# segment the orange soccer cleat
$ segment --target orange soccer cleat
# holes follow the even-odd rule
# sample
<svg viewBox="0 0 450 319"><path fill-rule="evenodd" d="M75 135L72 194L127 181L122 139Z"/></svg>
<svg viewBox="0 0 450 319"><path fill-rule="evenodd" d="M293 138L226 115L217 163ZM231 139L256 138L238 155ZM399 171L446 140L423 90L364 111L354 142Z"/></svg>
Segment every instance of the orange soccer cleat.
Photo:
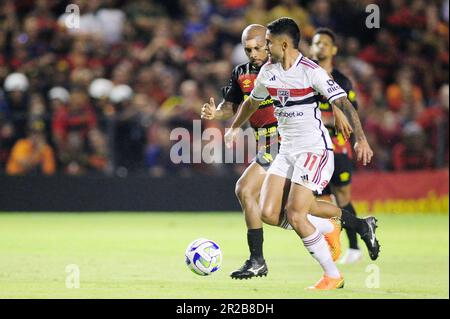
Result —
<svg viewBox="0 0 450 319"><path fill-rule="evenodd" d="M342 276L339 278L332 278L325 275L313 286L308 287L307 290L330 290L339 289L344 287L344 279Z"/></svg>
<svg viewBox="0 0 450 319"><path fill-rule="evenodd" d="M337 261L339 259L341 252L340 231L341 233L341 223L339 219L337 218L331 218L330 220L333 225L333 229L330 233L324 234L324 236L328 244L332 257L333 261Z"/></svg>

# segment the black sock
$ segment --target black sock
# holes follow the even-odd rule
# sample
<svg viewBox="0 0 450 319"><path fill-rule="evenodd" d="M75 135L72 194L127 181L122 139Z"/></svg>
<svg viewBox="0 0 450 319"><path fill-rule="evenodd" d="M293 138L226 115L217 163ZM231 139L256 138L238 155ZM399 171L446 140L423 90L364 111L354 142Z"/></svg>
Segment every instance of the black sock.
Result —
<svg viewBox="0 0 450 319"><path fill-rule="evenodd" d="M260 229L249 229L247 233L248 247L249 245L250 253L250 257L251 259L255 259L262 260L263 258L263 228L258 228Z"/></svg>
<svg viewBox="0 0 450 319"><path fill-rule="evenodd" d="M359 249L358 245L357 240L356 232L352 229L350 229L346 228L346 231L349 242L349 248L354 249ZM356 217L357 215L355 210L351 202L349 204L342 208L347 211L351 214Z"/></svg>
<svg viewBox="0 0 450 319"><path fill-rule="evenodd" d="M367 229L367 225L363 220L358 218L354 215L348 211L344 209L342 209L342 217L341 215L342 227L347 230L349 229L352 230L361 235L366 233Z"/></svg>

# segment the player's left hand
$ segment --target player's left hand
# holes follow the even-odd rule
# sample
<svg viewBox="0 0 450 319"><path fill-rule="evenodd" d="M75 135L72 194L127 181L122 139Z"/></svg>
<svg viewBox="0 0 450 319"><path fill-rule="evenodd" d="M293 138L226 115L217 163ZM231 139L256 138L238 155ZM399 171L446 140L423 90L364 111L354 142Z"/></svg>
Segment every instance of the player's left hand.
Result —
<svg viewBox="0 0 450 319"><path fill-rule="evenodd" d="M224 141L227 148L231 148L233 145L233 143L236 139L237 135L239 131L239 128L229 128L226 133L224 137Z"/></svg>
<svg viewBox="0 0 450 319"><path fill-rule="evenodd" d="M341 109L333 105L334 121L334 123L336 130L342 134L345 140L349 139L351 134L353 130L347 118Z"/></svg>
<svg viewBox="0 0 450 319"><path fill-rule="evenodd" d="M213 120L215 117L216 108L214 100L215 99L211 97L209 103L205 103L202 108L201 113L201 118L209 120Z"/></svg>
<svg viewBox="0 0 450 319"><path fill-rule="evenodd" d="M355 143L354 148L357 156L357 160L360 161L362 160L364 166L365 166L370 163L373 156L373 152L368 142L364 139Z"/></svg>

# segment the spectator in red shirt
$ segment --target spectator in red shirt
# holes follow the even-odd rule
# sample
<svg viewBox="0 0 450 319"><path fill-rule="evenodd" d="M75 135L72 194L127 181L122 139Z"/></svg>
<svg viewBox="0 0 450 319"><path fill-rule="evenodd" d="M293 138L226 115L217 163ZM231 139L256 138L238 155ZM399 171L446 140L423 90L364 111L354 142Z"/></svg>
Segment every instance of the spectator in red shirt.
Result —
<svg viewBox="0 0 450 319"><path fill-rule="evenodd" d="M86 92L80 88L76 88L71 91L70 98L68 105L60 108L56 111L53 117L52 123L53 139L59 151L64 151L68 134L72 132L78 132L84 144L87 140L88 131L96 127L97 122L96 117L89 102Z"/></svg>
<svg viewBox="0 0 450 319"><path fill-rule="evenodd" d="M376 36L376 41L375 43L364 48L360 53L358 57L364 61L374 66L376 70L377 75L384 80L387 80L392 72L396 68L399 54L398 55L397 47L393 38L392 34L388 31L384 29L380 29L380 30Z"/></svg>
<svg viewBox="0 0 450 319"><path fill-rule="evenodd" d="M449 131L449 84L445 84L441 86L439 93L439 99L438 104L432 107L428 108L420 114L417 121L428 135L428 142L432 145L436 160L436 167L441 167L448 166L449 154L449 145L448 141Z"/></svg>
<svg viewBox="0 0 450 319"><path fill-rule="evenodd" d="M394 146L392 154L393 166L394 170L406 170L429 169L433 167L433 155L431 150L427 146L426 136L422 128L415 122L411 122L404 126L402 133L402 141Z"/></svg>

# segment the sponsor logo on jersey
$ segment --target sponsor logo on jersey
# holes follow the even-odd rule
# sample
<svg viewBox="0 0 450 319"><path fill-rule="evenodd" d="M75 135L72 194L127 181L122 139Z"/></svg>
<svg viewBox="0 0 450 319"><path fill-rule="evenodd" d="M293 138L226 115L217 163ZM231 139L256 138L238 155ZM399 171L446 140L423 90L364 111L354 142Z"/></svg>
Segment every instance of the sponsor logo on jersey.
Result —
<svg viewBox="0 0 450 319"><path fill-rule="evenodd" d="M340 86L336 84L336 82L334 80L330 79L327 82L327 83L330 87L327 90L328 93L331 93L336 91L340 89Z"/></svg>
<svg viewBox="0 0 450 319"><path fill-rule="evenodd" d="M304 113L300 111L293 111L289 112L277 110L275 110L275 116L277 116L279 118L283 117L284 118L291 118L300 117L304 115Z"/></svg>
<svg viewBox="0 0 450 319"><path fill-rule="evenodd" d="M273 127L265 128L259 128L256 130L255 128L255 136L257 140L262 136L264 136L269 137L277 133L277 126L271 126Z"/></svg>
<svg viewBox="0 0 450 319"><path fill-rule="evenodd" d="M243 83L243 87L245 88L249 88L252 82L251 80L247 79L246 79L241 83Z"/></svg>
<svg viewBox="0 0 450 319"><path fill-rule="evenodd" d="M262 107L260 106L264 106L268 105L273 104L273 99L269 97L267 98L261 102L260 102L259 106ZM249 96L250 95L244 95L244 100L246 100Z"/></svg>
<svg viewBox="0 0 450 319"><path fill-rule="evenodd" d="M254 80L256 79L256 74L243 74L239 76L238 81L240 87L243 93L250 93L253 88L254 84Z"/></svg>
<svg viewBox="0 0 450 319"><path fill-rule="evenodd" d="M327 92L330 93L340 90L340 86L336 85L336 86L331 87L327 89Z"/></svg>

